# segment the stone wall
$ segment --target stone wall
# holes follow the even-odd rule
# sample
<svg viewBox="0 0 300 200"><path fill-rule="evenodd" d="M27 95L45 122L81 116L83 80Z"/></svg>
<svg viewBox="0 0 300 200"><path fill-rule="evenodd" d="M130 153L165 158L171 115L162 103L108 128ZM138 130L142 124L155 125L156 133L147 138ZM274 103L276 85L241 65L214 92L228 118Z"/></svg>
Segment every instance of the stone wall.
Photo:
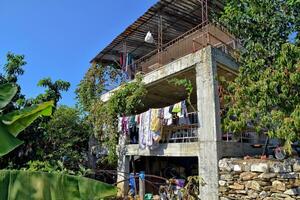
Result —
<svg viewBox="0 0 300 200"><path fill-rule="evenodd" d="M247 159L249 160L237 159L228 159L226 158L219 161L219 174L220 178L219 183L219 192L220 200L243 199L279 200L287 200L300 199L300 159L288 159L283 161L271 160Z"/></svg>

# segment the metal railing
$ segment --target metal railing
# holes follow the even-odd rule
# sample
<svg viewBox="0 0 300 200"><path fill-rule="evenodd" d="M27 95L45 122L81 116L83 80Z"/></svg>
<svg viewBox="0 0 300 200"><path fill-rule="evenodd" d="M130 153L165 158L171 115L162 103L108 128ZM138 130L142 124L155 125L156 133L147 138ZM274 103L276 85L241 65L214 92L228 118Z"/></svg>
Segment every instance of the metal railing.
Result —
<svg viewBox="0 0 300 200"><path fill-rule="evenodd" d="M177 143L194 142L198 140L198 116L197 112L187 113L187 117L182 117L173 118L172 120L172 124L170 125L162 124L162 128L160 132L160 139L159 143ZM130 135L129 131L129 135L125 136L126 143L129 144L137 144L139 143L138 139L140 138L139 135L139 131L135 129L138 132L134 132L130 133L135 135Z"/></svg>
<svg viewBox="0 0 300 200"><path fill-rule="evenodd" d="M217 48L221 50L225 53L229 54L234 57L236 53L236 49L241 47L239 41L230 34L225 28L220 25L216 23L210 23L206 21L193 28L171 41L165 44L160 48L152 51L145 55L141 58L135 61L129 68L133 68L135 72L133 73L138 73L146 74L163 66L179 58L189 54L193 53L210 45Z"/></svg>
<svg viewBox="0 0 300 200"><path fill-rule="evenodd" d="M179 143L194 142L198 141L198 113L196 112L191 112L193 113L188 113L188 114L187 118L180 118L173 120L176 122L172 125L168 126L164 126L162 132L162 138L161 143Z"/></svg>

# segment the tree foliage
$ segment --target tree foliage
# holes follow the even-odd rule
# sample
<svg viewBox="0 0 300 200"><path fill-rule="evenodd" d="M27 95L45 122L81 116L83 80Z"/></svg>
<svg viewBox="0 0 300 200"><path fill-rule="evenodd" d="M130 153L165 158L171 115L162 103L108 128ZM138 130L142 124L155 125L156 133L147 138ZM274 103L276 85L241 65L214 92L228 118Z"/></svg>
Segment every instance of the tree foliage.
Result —
<svg viewBox="0 0 300 200"><path fill-rule="evenodd" d="M45 130L43 139L44 143L44 149L43 156L42 160L47 160L62 161L66 168L74 171L78 171L81 165L85 165L87 161L88 142L89 134L89 128L86 123L84 119L80 115L80 113L78 109L65 106L59 106L48 123L45 126Z"/></svg>
<svg viewBox="0 0 300 200"><path fill-rule="evenodd" d="M284 140L287 148L290 143L299 139L300 123L299 109L300 105L300 64L299 60L300 54L300 50L299 45L289 42L289 36L295 33L299 39L299 14L300 1L262 0L257 1L247 0L234 0L228 2L220 21L235 35L241 39L244 48L239 59L240 63L239 75L234 82L229 83L226 107L227 111L223 119L223 127L225 131L233 132L237 134L249 129L255 129L257 133L266 133L270 136Z"/></svg>
<svg viewBox="0 0 300 200"><path fill-rule="evenodd" d="M170 80L169 83L174 85L177 86L184 87L186 91L187 95L187 98L186 99L189 105L190 105L194 112L196 112L196 110L194 106L192 105L191 100L192 93L194 89L191 80L185 78L181 79L174 78Z"/></svg>
<svg viewBox="0 0 300 200"><path fill-rule="evenodd" d="M101 66L97 64L93 64L88 70L85 75L83 79L81 81L76 91L77 95L77 99L80 105L84 111L89 112L93 105L93 103L99 99L101 94L105 91L105 84L106 80L105 73L105 69Z"/></svg>
<svg viewBox="0 0 300 200"><path fill-rule="evenodd" d="M24 102L25 100L25 96L21 94L21 88L19 84L18 83L18 77L24 74L24 69L22 68L26 65L25 56L23 55L19 55L9 52L6 56L6 62L3 67L4 74L0 74L0 84L11 83L12 83L16 86L17 90L17 91L10 103L6 106L6 108L5 112L7 112L20 108L18 102Z"/></svg>
<svg viewBox="0 0 300 200"><path fill-rule="evenodd" d="M228 1L221 19L222 23L225 24L228 29L243 41L243 45L247 50L247 54L253 53L251 56L261 57L260 52L256 52L255 45L257 43L263 47L270 56L278 54L282 44L287 41L290 34L297 29L296 19L299 17L299 13L296 13L297 8L299 9L296 1L268 0L258 0L254 1L246 0L231 0L233 1Z"/></svg>
<svg viewBox="0 0 300 200"><path fill-rule="evenodd" d="M61 92L65 91L69 88L70 84L67 82L59 80L53 83L50 78L43 79L40 83L43 86L48 87L45 93L40 95L34 99L26 99L24 95L21 94L21 87L18 83L19 77L25 73L24 66L26 65L25 56L9 53L7 55L6 63L3 67L3 74L0 74L0 84L7 83L15 85L16 92L14 96L11 100L9 104L3 110L3 114L6 114L12 111L20 109L44 102L53 100L56 105L61 97ZM30 126L25 129L22 134L18 136L18 139L24 141L22 145L21 145L13 151L3 157L0 158L0 167L2 168L11 167L9 168L19 169L22 167L24 167L29 160L37 160L42 159L45 155L44 151L44 147L45 141L44 134L46 130L45 127L50 119L49 117L41 117L33 122ZM1 94L5 94L2 91Z"/></svg>
<svg viewBox="0 0 300 200"><path fill-rule="evenodd" d="M23 55L17 55L10 52L7 55L7 59L3 69L4 69L5 74L0 76L1 83L16 83L18 79L18 76L23 75L24 73L23 65L24 66L26 65L25 56Z"/></svg>
<svg viewBox="0 0 300 200"><path fill-rule="evenodd" d="M108 155L106 160L111 164L116 163L117 154L116 149L118 138L117 130L118 122L118 116L121 116L135 113L138 108L142 106L142 99L146 93L146 91L141 76L137 76L136 80L131 82L125 82L125 75L119 70L113 67L104 67L99 64L93 64L88 70L76 91L79 105L87 114L87 118L88 122L93 128L92 132L100 142L103 148L108 149ZM119 84L121 85L118 90L114 91L107 102L103 102L100 97L104 93L111 89Z"/></svg>
<svg viewBox="0 0 300 200"><path fill-rule="evenodd" d="M127 83L122 84L118 90L113 93L108 102L102 103L102 107L99 112L93 112L98 115L97 119L100 119L99 124L102 128L103 138L105 143L109 150L108 153L108 159L109 163L115 163L117 158L116 146L118 142L118 117L123 116L128 116L133 114L137 114L137 110L143 106L142 100L147 92L145 86L142 81L142 76L137 76L135 81Z"/></svg>
<svg viewBox="0 0 300 200"><path fill-rule="evenodd" d="M46 101L53 100L56 108L58 101L62 98L61 93L61 92L66 91L70 88L70 83L66 81L60 80L53 82L52 79L49 77L42 79L38 82L38 86L46 88L45 94L42 94L37 97L36 100L41 101Z"/></svg>

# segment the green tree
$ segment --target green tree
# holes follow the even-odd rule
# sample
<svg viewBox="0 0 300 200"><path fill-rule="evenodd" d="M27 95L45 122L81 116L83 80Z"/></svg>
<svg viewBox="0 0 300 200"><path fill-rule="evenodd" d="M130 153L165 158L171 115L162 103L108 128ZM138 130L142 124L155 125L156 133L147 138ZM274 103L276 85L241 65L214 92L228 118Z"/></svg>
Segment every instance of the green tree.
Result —
<svg viewBox="0 0 300 200"><path fill-rule="evenodd" d="M6 162L10 162L10 166L17 169L25 167L29 160L40 160L47 156L49 151L45 148L48 142L45 136L47 129L47 123L52 119L49 117L44 117L37 120L29 127L24 131L20 138L24 141L24 145L23 145L14 152L7 157ZM40 94L34 99L28 99L24 101L24 105L29 105L36 104L47 101L53 101L54 103L53 111L55 114L57 104L61 98L62 91L67 91L70 86L70 82L60 80L52 82L51 78L46 78L39 81L38 86L42 86L47 88L44 94Z"/></svg>
<svg viewBox="0 0 300 200"><path fill-rule="evenodd" d="M6 111L8 112L12 110L20 108L18 102L24 102L25 100L25 96L21 94L21 88L19 84L17 83L18 81L19 76L23 75L24 73L24 69L22 68L26 65L25 56L23 55L19 55L9 52L6 56L6 62L3 67L4 74L0 74L0 84L11 83L12 83L17 87L17 91L14 97L11 101L6 107Z"/></svg>
<svg viewBox="0 0 300 200"><path fill-rule="evenodd" d="M286 43L290 34L297 30L299 14L295 11L299 8L300 3L292 0L285 1L279 0L259 0L255 1L247 0L232 0L227 2L223 15L221 17L221 22L237 37L241 39L243 43L243 45L247 50L246 55L252 53L252 56L260 56L254 47L257 44L261 44L271 58L276 55L278 55L282 44Z"/></svg>
<svg viewBox="0 0 300 200"><path fill-rule="evenodd" d="M239 74L235 81L228 85L228 94L226 98L227 102L225 115L223 119L223 127L225 131L229 131L238 134L250 128L255 129L258 134L266 134L283 140L288 150L290 150L290 143L299 139L300 125L300 61L299 63L300 51L299 46L288 41L291 34L296 32L299 39L299 15L300 1L262 0L257 1L247 0L234 0L229 1L221 18L221 22L235 35L241 39L244 48L239 57L240 67Z"/></svg>
<svg viewBox="0 0 300 200"><path fill-rule="evenodd" d="M68 90L70 87L70 83L66 81L60 80L53 82L50 77L42 79L38 82L38 86L46 88L45 94L40 95L36 98L37 100L46 101L53 100L56 108L58 101L62 98L61 93L63 91L68 91Z"/></svg>
<svg viewBox="0 0 300 200"><path fill-rule="evenodd" d="M54 82L49 78L44 79L39 82L40 85L47 88L44 94L39 95L36 99L25 99L25 96L20 93L21 89L20 85L18 83L18 78L25 73L24 68L26 64L25 57L24 55L18 55L8 52L6 62L3 67L3 74L0 74L0 83L13 83L17 89L17 93L3 111L4 114L12 111L18 109L41 103L47 101L53 100L55 102L55 106L61 97L61 92L66 90L70 87L70 83L60 80ZM26 129L23 132L18 138L25 142L14 151L13 151L4 157L0 158L0 168L4 168L10 166L11 168L18 169L25 166L29 160L35 160L42 159L44 155L43 151L44 141L45 126L50 119L49 117L41 117L35 121Z"/></svg>
<svg viewBox="0 0 300 200"><path fill-rule="evenodd" d="M26 65L25 56L23 55L17 55L13 53L9 52L6 57L7 57L6 63L3 68L5 73L2 75L0 75L0 83L8 83L6 82L13 83L17 83L18 77L19 76L24 74L24 71L23 66Z"/></svg>
<svg viewBox="0 0 300 200"><path fill-rule="evenodd" d="M87 160L88 143L89 133L89 128L80 114L78 109L65 106L59 106L50 121L46 124L45 129L44 138L43 136L44 144L43 160L53 160L57 161L59 160L64 162L65 167L71 170L76 171L79 169L79 165L85 165Z"/></svg>

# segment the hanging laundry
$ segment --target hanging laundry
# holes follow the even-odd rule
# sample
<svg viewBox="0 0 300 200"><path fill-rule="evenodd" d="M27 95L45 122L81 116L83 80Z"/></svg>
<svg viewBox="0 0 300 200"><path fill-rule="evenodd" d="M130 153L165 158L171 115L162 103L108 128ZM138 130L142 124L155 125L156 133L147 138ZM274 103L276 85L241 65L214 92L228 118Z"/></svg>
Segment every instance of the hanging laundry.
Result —
<svg viewBox="0 0 300 200"><path fill-rule="evenodd" d="M127 54L127 60L128 58L127 63L129 65L131 65L133 62L133 55L130 53Z"/></svg>
<svg viewBox="0 0 300 200"><path fill-rule="evenodd" d="M132 57L130 66L131 68L131 70L134 74L136 69L135 67L136 67L135 61Z"/></svg>
<svg viewBox="0 0 300 200"><path fill-rule="evenodd" d="M123 53L123 65L125 71L126 64L127 54L125 53Z"/></svg>
<svg viewBox="0 0 300 200"><path fill-rule="evenodd" d="M129 53L127 53L126 56L125 67L125 71L128 72L129 60Z"/></svg>
<svg viewBox="0 0 300 200"><path fill-rule="evenodd" d="M156 148L160 146L158 145L161 139L162 124L163 114L163 109L151 109L151 129L153 142L151 146L150 147L151 151L152 150Z"/></svg>
<svg viewBox="0 0 300 200"><path fill-rule="evenodd" d="M151 109L151 131L157 132L158 131L161 129L160 112L160 109Z"/></svg>
<svg viewBox="0 0 300 200"><path fill-rule="evenodd" d="M179 125L188 124L190 124L187 109L186 102L185 100L181 102L181 111L182 112L178 113L179 121Z"/></svg>
<svg viewBox="0 0 300 200"><path fill-rule="evenodd" d="M145 130L146 138L146 144L148 147L152 146L153 142L153 133L150 128L151 124L150 125L151 121L151 115L152 109L151 109L147 111L146 114L144 123L146 124Z"/></svg>
<svg viewBox="0 0 300 200"><path fill-rule="evenodd" d="M138 115L129 116L129 117L124 116L119 118L118 126L118 130L125 134L129 134L130 142L134 144L138 143L140 149L148 148L153 150L158 147L162 137L163 126L176 125L182 125L194 123L197 119L197 112L191 120L188 114L186 101L182 101L173 105L162 108L150 109L147 111Z"/></svg>
<svg viewBox="0 0 300 200"><path fill-rule="evenodd" d="M122 116L122 131L124 134L128 134L129 126L128 120L129 118L124 116L123 118Z"/></svg>
<svg viewBox="0 0 300 200"><path fill-rule="evenodd" d="M151 146L152 144L152 139L150 139L151 137L150 126L151 110L148 110L140 115L139 133L139 145L141 149L145 149L147 145L148 146Z"/></svg>
<svg viewBox="0 0 300 200"><path fill-rule="evenodd" d="M118 117L118 130L117 128L118 132L122 132L122 117Z"/></svg>
<svg viewBox="0 0 300 200"><path fill-rule="evenodd" d="M136 126L135 118L134 114L133 116L130 116L129 119L129 128L131 128L135 126Z"/></svg>
<svg viewBox="0 0 300 200"><path fill-rule="evenodd" d="M138 140L138 131L136 125L135 117L134 115L129 117L128 118L128 129L130 141L131 144L136 144Z"/></svg>
<svg viewBox="0 0 300 200"><path fill-rule="evenodd" d="M120 61L120 66L122 69L123 65L123 53L120 53L120 58L119 63Z"/></svg>
<svg viewBox="0 0 300 200"><path fill-rule="evenodd" d="M164 124L167 125L171 125L172 123L172 115L170 111L170 106L166 106L168 107L165 107L163 112L164 114L164 118L163 116L164 120Z"/></svg>
<svg viewBox="0 0 300 200"><path fill-rule="evenodd" d="M129 128L129 132L130 144L137 144L139 139L138 133L139 131L137 127L135 126Z"/></svg>
<svg viewBox="0 0 300 200"><path fill-rule="evenodd" d="M173 108L172 111L172 113L180 113L181 111L181 105L182 107L181 102L178 103L176 103Z"/></svg>

